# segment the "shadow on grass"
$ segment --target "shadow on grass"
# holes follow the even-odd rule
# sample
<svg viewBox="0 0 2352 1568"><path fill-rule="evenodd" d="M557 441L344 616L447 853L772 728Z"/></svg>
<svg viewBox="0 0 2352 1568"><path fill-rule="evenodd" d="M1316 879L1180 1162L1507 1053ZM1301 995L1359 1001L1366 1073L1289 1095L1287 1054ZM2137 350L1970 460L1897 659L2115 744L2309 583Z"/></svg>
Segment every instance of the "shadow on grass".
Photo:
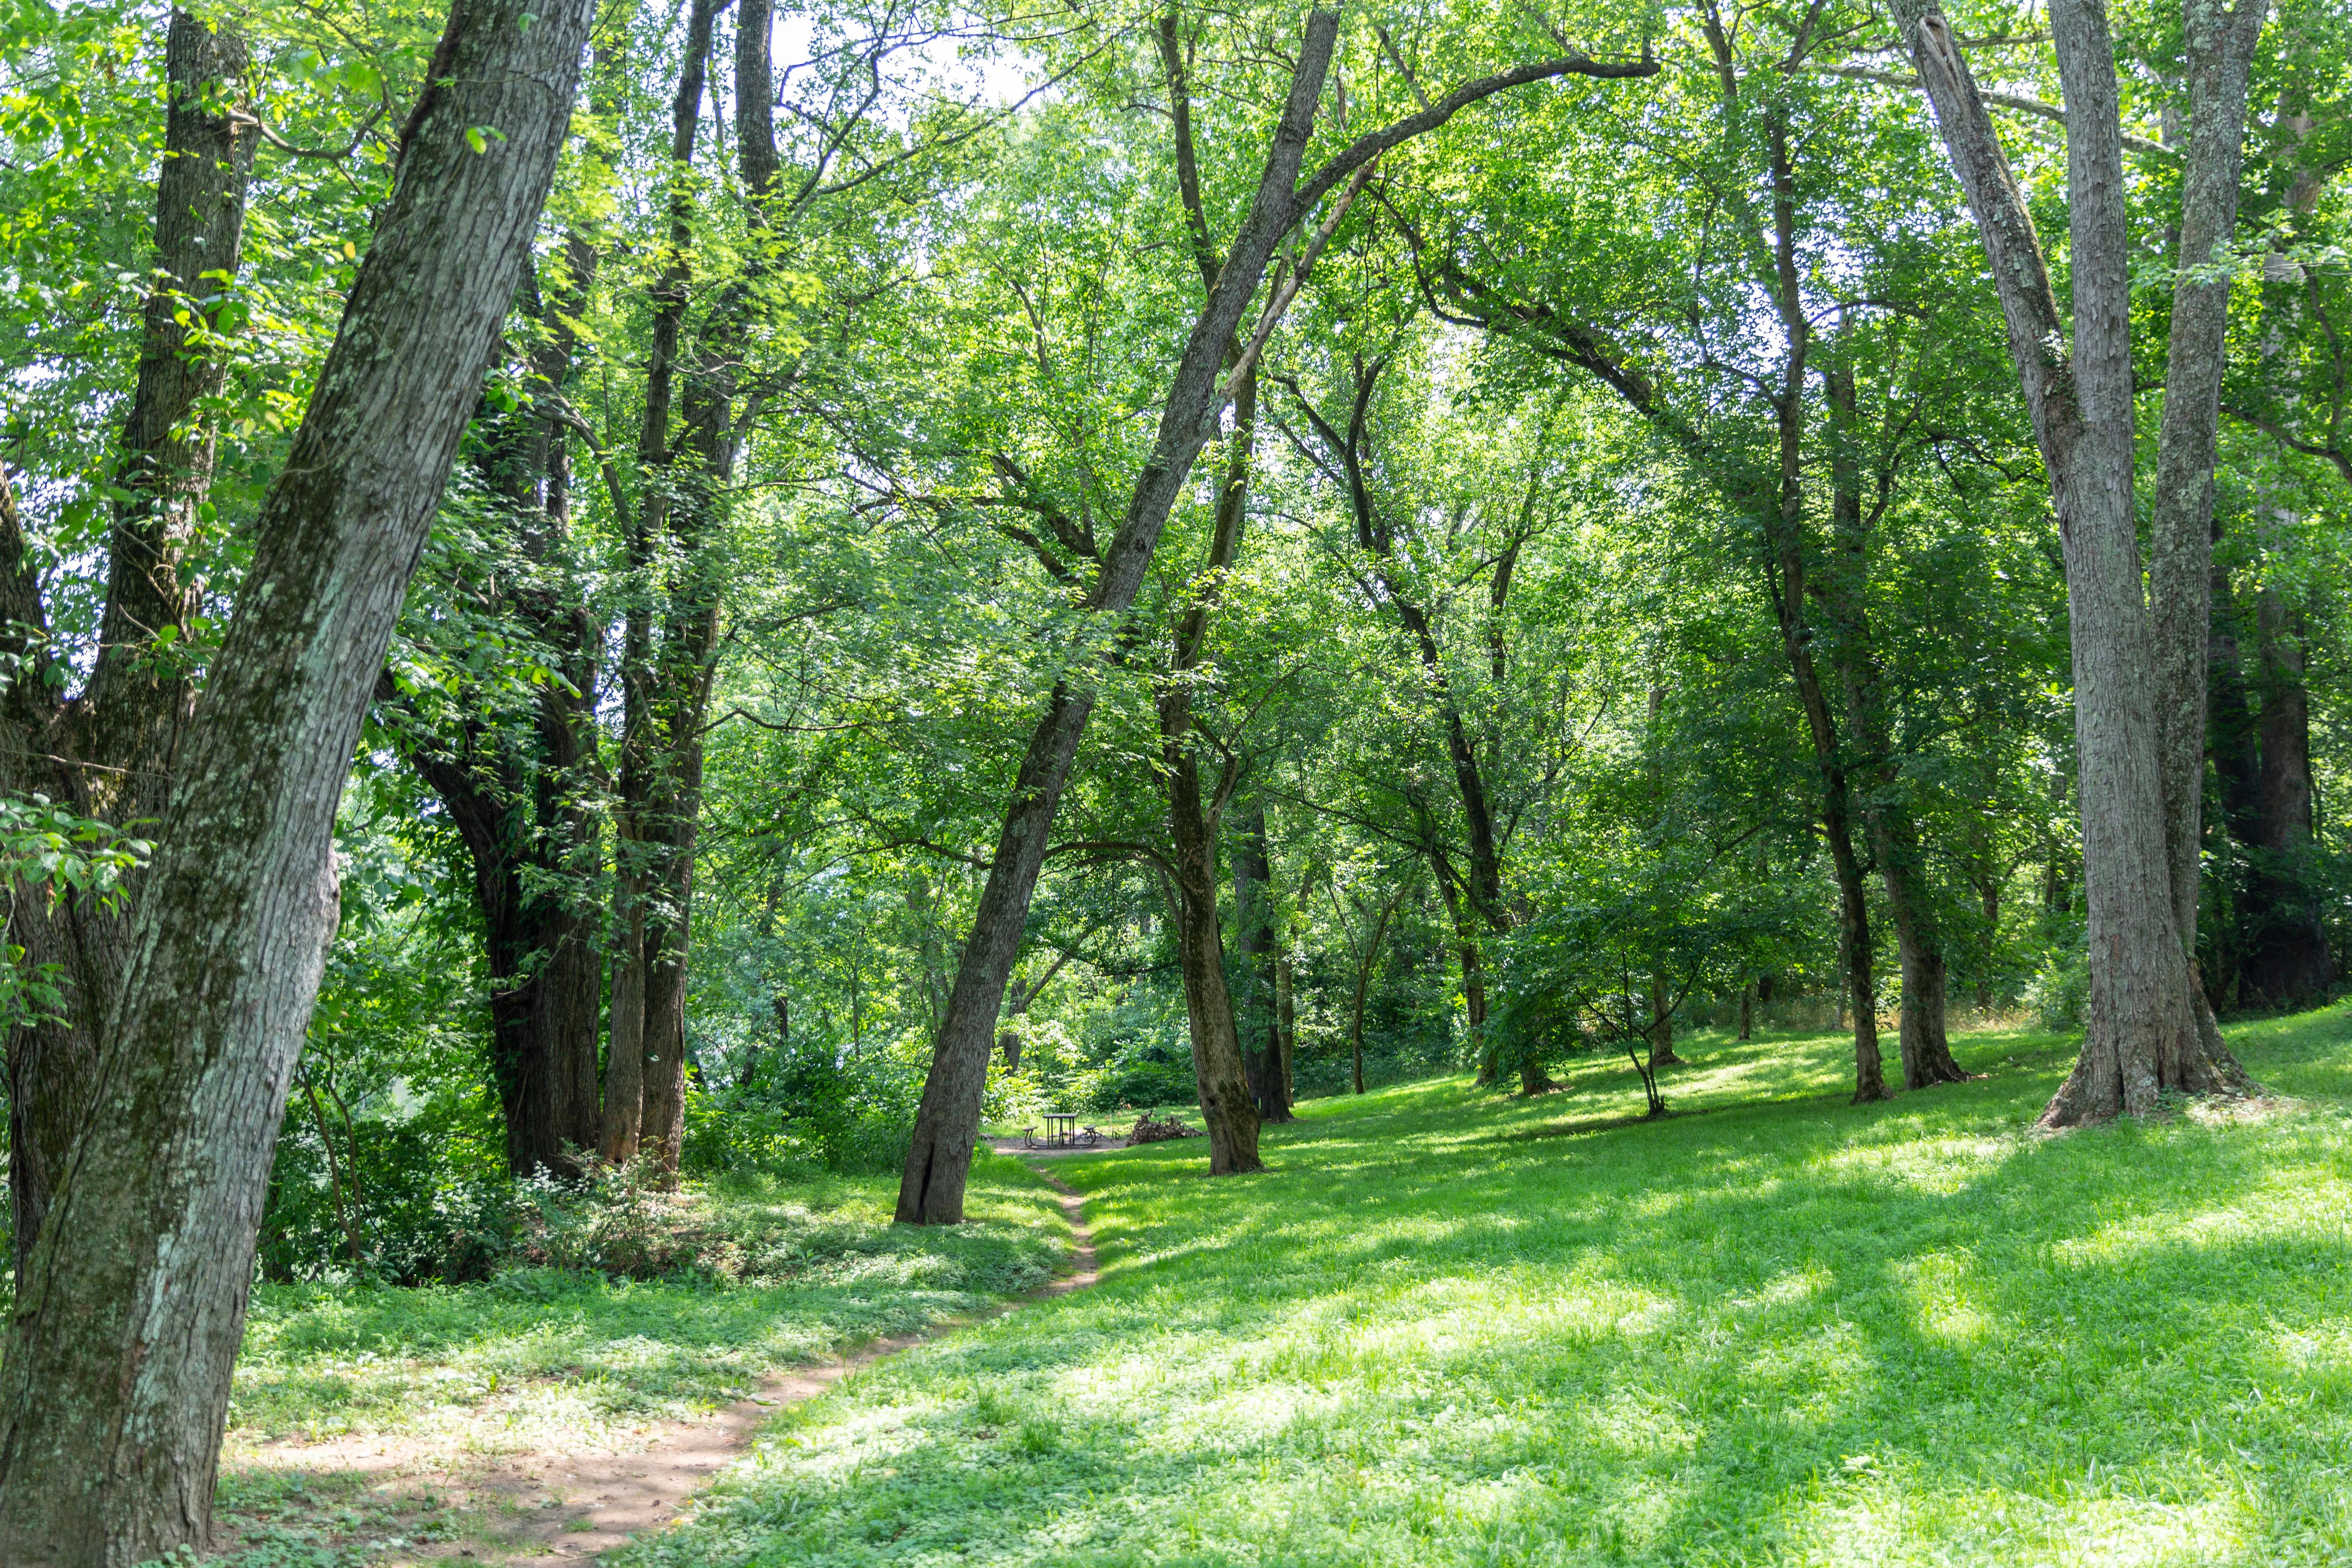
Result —
<svg viewBox="0 0 2352 1568"><path fill-rule="evenodd" d="M2345 1476L2352 1441L2352 1141L2336 1107L2250 1127L2135 1124L2042 1141L2023 1131L2053 1082L2036 1067L1864 1108L1792 1099L1580 1126L1580 1140L1523 1125L1460 1082L1410 1085L1311 1115L1284 1148L1286 1171L1226 1184L1171 1180L1188 1163L1149 1151L1106 1158L1083 1171L1108 1266L1099 1289L914 1354L782 1424L761 1460L646 1561L851 1563L952 1555L1000 1563L1536 1562L2341 1562L2351 1550ZM2343 1054L2326 1043L2303 1055L2314 1080ZM1960 1041L1972 1067L2018 1042Z"/></svg>

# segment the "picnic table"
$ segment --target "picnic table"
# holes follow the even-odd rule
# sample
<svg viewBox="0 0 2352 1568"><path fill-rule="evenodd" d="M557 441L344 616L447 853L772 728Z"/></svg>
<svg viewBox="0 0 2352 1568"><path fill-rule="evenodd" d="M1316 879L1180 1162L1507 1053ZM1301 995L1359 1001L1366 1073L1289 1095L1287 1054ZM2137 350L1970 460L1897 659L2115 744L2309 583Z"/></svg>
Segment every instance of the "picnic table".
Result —
<svg viewBox="0 0 2352 1568"><path fill-rule="evenodd" d="M1073 1144L1077 1117L1077 1113L1053 1111L1043 1112L1043 1119L1047 1125L1046 1143L1048 1147L1067 1147Z"/></svg>

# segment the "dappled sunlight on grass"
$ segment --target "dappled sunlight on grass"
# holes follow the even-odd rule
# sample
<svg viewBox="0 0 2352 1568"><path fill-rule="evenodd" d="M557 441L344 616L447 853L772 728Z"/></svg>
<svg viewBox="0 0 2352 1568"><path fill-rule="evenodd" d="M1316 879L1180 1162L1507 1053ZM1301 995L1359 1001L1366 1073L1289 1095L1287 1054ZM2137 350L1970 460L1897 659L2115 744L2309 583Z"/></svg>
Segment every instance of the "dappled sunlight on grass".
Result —
<svg viewBox="0 0 2352 1568"><path fill-rule="evenodd" d="M226 1456L230 1469L265 1443L357 1436L398 1437L453 1454L513 1451L607 1440L647 1423L710 1409L746 1392L765 1373L855 1342L923 1327L1043 1281L1058 1262L1067 1235L1052 1195L1016 1164L1002 1161L975 1172L972 1226L938 1233L891 1226L887 1181L832 1178L800 1188L714 1194L715 1220L752 1240L759 1272L739 1280L691 1276L641 1281L547 1269L524 1270L464 1287L263 1286L257 1289L236 1377Z"/></svg>
<svg viewBox="0 0 2352 1568"><path fill-rule="evenodd" d="M1069 1162L1060 1173L1087 1191L1106 1271L1101 1287L919 1350L785 1417L687 1529L635 1549L638 1563L2337 1563L2352 1546L2352 1124L2343 1105L2352 1034L2336 1013L2257 1026L2238 1037L2252 1068L2303 1099L2250 1118L2171 1118L2045 1139L2030 1123L2069 1061L2066 1041L1987 1032L1954 1042L1979 1079L1857 1109L1839 1092L1844 1039L1686 1040L1664 1121L1632 1123L1631 1071L1572 1062L1563 1091L1528 1103L1452 1078L1308 1103L1297 1126L1270 1131L1266 1176L1209 1182L1196 1148L1153 1146Z"/></svg>

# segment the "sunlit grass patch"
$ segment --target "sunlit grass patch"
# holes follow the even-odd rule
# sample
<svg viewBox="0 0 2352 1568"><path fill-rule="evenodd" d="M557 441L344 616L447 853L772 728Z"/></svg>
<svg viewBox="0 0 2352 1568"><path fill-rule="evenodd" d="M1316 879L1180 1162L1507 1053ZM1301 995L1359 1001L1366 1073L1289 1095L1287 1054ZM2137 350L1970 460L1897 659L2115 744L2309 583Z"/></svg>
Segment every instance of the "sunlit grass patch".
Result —
<svg viewBox="0 0 2352 1568"><path fill-rule="evenodd" d="M1627 1068L1571 1062L1563 1092L1524 1103L1448 1079L1314 1102L1267 1142L1269 1175L1209 1182L1195 1149L1151 1147L1072 1162L1064 1174L1087 1190L1107 1272L1100 1289L919 1351L788 1416L684 1531L634 1549L637 1563L2318 1563L2346 1561L2352 1480L2352 1128L2342 1099L2352 1037L2337 1012L2237 1032L2250 1066L2297 1101L2249 1118L2186 1116L2043 1139L2030 1123L2070 1059L2067 1041L1990 1030L1955 1039L1962 1062L1990 1076L1865 1108L1844 1104L1845 1039L1686 1040L1664 1122L1626 1122L1641 1102Z"/></svg>
<svg viewBox="0 0 2352 1568"><path fill-rule="evenodd" d="M262 1443L379 1435L417 1439L455 1451L490 1452L606 1441L629 1429L708 1409L744 1394L762 1374L858 1342L916 1330L1031 1288L1050 1277L1066 1247L1066 1228L1049 1192L1016 1163L984 1156L972 1184L973 1224L949 1231L917 1232L889 1225L890 1183L844 1178L783 1186L740 1185L708 1194L711 1221L735 1237L746 1260L740 1280L695 1274L645 1281L548 1269L516 1270L478 1285L409 1289L352 1285L257 1287L231 1410L230 1465Z"/></svg>

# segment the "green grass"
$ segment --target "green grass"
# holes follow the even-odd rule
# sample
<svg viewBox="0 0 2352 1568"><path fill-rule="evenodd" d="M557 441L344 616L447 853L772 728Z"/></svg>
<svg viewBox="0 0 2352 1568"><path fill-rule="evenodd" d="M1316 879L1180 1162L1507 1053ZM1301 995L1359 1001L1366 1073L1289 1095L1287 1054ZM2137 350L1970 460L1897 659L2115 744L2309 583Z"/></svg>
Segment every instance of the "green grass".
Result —
<svg viewBox="0 0 2352 1568"><path fill-rule="evenodd" d="M503 1275L484 1285L425 1289L261 1285L256 1289L233 1396L228 1457L270 1439L316 1440L344 1436L393 1436L472 1453L592 1441L617 1428L709 1409L746 1393L761 1374L863 1341L923 1328L1044 1282L1067 1248L1067 1230L1053 1195L1019 1163L983 1153L972 1178L978 1224L950 1232L916 1232L888 1224L896 1183L878 1177L717 1189L706 1196L709 1227L728 1237L741 1279L688 1276L643 1282L541 1269Z"/></svg>
<svg viewBox="0 0 2352 1568"><path fill-rule="evenodd" d="M1297 1128L1269 1130L1267 1175L1209 1181L1197 1144L1160 1145L1061 1163L1056 1173L1087 1189L1106 1269L1103 1284L915 1351L783 1415L687 1526L629 1551L635 1565L848 1564L2192 1563L2292 1564L2352 1561L2351 1023L2336 1011L2231 1031L2252 1067L2291 1102L2230 1118L2194 1112L2043 1140L2026 1130L2072 1057L2066 1041L1982 1034L1956 1042L1963 1062L1991 1076L1865 1109L1845 1105L1843 1040L1688 1041L1698 1065L1668 1077L1673 1119L1643 1124L1630 1070L1588 1061L1557 1097L1512 1103L1451 1079L1309 1104Z"/></svg>

